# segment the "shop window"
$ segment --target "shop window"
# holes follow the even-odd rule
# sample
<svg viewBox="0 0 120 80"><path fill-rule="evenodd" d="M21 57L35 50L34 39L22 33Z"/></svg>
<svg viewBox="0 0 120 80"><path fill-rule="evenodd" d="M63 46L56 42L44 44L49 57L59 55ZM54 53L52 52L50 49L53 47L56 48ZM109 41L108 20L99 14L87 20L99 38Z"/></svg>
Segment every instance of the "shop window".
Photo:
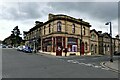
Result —
<svg viewBox="0 0 120 80"><path fill-rule="evenodd" d="M61 32L61 28L62 24L59 20L57 23L57 31L60 32Z"/></svg>
<svg viewBox="0 0 120 80"><path fill-rule="evenodd" d="M75 24L73 24L72 27L72 33L75 33Z"/></svg>
<svg viewBox="0 0 120 80"><path fill-rule="evenodd" d="M51 24L49 24L49 33L51 33Z"/></svg>

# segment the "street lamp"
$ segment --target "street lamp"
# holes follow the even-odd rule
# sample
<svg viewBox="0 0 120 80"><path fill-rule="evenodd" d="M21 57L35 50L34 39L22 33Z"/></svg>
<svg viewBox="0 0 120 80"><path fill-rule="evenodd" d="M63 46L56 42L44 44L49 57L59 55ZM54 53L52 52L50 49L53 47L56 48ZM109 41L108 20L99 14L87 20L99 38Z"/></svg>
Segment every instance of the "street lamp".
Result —
<svg viewBox="0 0 120 80"><path fill-rule="evenodd" d="M105 22L105 25L109 25L110 23L110 38L111 36L110 41L110 51L111 49L110 54L110 62L113 62L113 58L112 47L112 29L111 22L107 22L106 24Z"/></svg>
<svg viewBox="0 0 120 80"><path fill-rule="evenodd" d="M81 32L80 36L81 34L80 45L80 56L82 54L82 50L81 52L82 48L82 19L80 19L81 23Z"/></svg>

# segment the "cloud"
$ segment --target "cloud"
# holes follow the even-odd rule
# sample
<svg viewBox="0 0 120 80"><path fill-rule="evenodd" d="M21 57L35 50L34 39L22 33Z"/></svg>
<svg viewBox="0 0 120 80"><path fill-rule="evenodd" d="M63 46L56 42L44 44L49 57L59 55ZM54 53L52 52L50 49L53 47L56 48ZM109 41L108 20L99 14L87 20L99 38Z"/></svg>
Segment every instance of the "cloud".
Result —
<svg viewBox="0 0 120 80"><path fill-rule="evenodd" d="M47 9L45 9L49 7L46 7L46 4L47 3L41 2L43 3L31 2L23 2L25 3L21 2L9 2L11 3L6 3L6 4L1 6L0 4L1 8L0 6L1 14L0 19L15 20L21 21L22 20L34 19L41 18L44 14L46 10L47 12Z"/></svg>
<svg viewBox="0 0 120 80"><path fill-rule="evenodd" d="M55 3L51 2L47 5L53 6L52 7L53 9L57 11L61 11L68 12L68 13L74 11L79 11L79 15L82 13L84 13L92 17L91 18L91 19L94 18L97 20L102 21L114 20L115 19L118 17L118 3L116 2L53 2Z"/></svg>
<svg viewBox="0 0 120 80"><path fill-rule="evenodd" d="M12 3L11 1L10 5L8 2L7 4L2 6L1 8L0 6L0 9L2 13L0 13L1 16L0 17L1 19L16 20L36 19L37 17L37 19L42 17L43 16L48 15L46 14L51 13L60 12L67 13L75 11L79 12L79 15L81 15L81 13L86 14L91 17L91 19L93 18L97 20L104 21L113 20L117 18L118 18L118 6L117 2L47 2L49 3L43 2L14 2Z"/></svg>
<svg viewBox="0 0 120 80"><path fill-rule="evenodd" d="M117 26L118 22L117 20L118 18L118 3L116 2L3 2L5 3L0 3L0 39L2 39L2 40L6 37L10 35L11 31L14 27L18 25L21 31L27 31L34 26L36 20L41 21L47 21L48 15L49 13L58 14L63 14L71 16L77 18L81 18L85 21L89 22L92 26L91 29L93 28L99 30L106 31L110 31L106 28L103 27L105 27L104 23L108 21L112 21L114 29L114 31L113 29L115 36L117 33L118 25ZM6 34L4 34L4 36L1 34L5 33L6 32ZM116 29L117 31L115 31Z"/></svg>

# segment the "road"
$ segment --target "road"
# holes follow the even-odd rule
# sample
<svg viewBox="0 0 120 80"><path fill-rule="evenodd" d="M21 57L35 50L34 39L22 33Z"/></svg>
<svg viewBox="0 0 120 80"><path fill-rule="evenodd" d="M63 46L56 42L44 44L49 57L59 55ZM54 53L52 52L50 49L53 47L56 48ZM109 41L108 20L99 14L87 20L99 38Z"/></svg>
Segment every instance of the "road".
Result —
<svg viewBox="0 0 120 80"><path fill-rule="evenodd" d="M81 56L79 57L73 57L63 58L47 56L34 54L29 54L18 51L14 49L2 49L2 77L5 78L118 78L118 73L111 71L108 69L101 66L100 67L100 62L105 61L108 59L107 56L97 57L92 57L94 56L88 57Z"/></svg>
<svg viewBox="0 0 120 80"><path fill-rule="evenodd" d="M84 56L74 57L76 56L65 58L60 58L68 62L73 63L80 64L93 67L98 68L99 68L103 69L108 70L108 68L105 68L100 65L102 64L100 63L105 62L110 60L110 56L105 55L103 56ZM120 59L120 56L113 56L113 60L118 60L119 57Z"/></svg>

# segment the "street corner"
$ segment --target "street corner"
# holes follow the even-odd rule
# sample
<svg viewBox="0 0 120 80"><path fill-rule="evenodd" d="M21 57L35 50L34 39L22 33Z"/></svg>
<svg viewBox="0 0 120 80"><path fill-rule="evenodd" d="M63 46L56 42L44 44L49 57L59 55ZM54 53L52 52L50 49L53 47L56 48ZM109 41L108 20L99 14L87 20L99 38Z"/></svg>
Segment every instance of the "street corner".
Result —
<svg viewBox="0 0 120 80"><path fill-rule="evenodd" d="M111 62L110 61L102 62L99 64L103 67L110 68L108 69L114 72L120 73L120 72L118 68L118 60Z"/></svg>

